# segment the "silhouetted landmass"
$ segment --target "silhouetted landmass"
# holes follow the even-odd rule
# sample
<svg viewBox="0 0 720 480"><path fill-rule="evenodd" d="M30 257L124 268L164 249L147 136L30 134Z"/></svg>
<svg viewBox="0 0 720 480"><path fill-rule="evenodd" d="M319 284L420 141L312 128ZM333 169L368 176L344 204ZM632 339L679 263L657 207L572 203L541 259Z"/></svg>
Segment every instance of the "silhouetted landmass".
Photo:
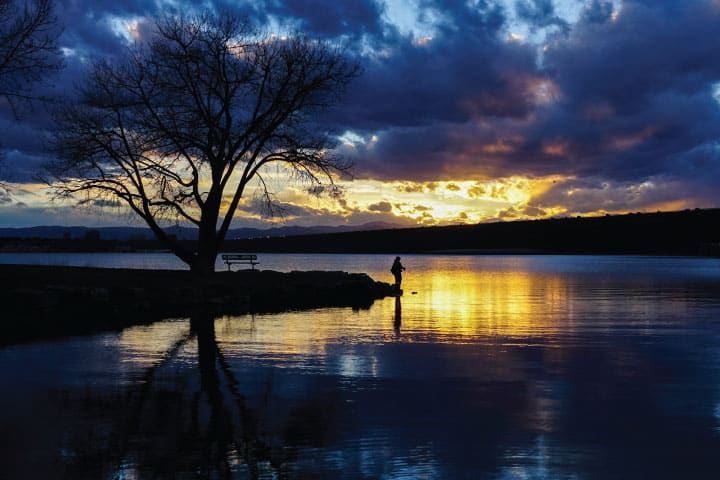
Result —
<svg viewBox="0 0 720 480"><path fill-rule="evenodd" d="M146 242L150 244L158 244L157 248L163 248L155 239L151 229L144 227L102 227L94 228L79 226L37 226L35 227L0 227L0 242L8 243L9 240L20 240L40 243L45 240L80 241L86 239L90 232L97 232L101 240L132 244ZM230 229L227 238L231 240L238 239L276 237L333 233L368 230L375 230L396 228L397 225L381 222L371 222L359 225L323 226L285 226L263 229L247 227ZM179 240L194 240L197 236L197 228L174 226L164 230ZM49 245L55 245L57 242L44 242ZM71 246L71 242L64 242Z"/></svg>
<svg viewBox="0 0 720 480"><path fill-rule="evenodd" d="M472 225L414 228L278 238L254 239L226 242L226 251L276 252L375 253L546 253L569 254L625 254L714 255L720 253L720 208L666 213L634 214L614 216L504 222Z"/></svg>
<svg viewBox="0 0 720 480"><path fill-rule="evenodd" d="M236 229L232 239L226 240L222 250L228 252L339 253L513 253L703 255L720 255L720 209L697 209L665 213L641 213L600 217L564 218L544 220L503 222L439 227L383 228L384 224L369 224L357 227L288 227L264 230ZM125 235L117 238L118 231L111 229L89 229L74 226L64 238L56 236L60 227L41 227L53 229L54 238L0 238L0 251L95 252L127 252L160 251L164 247L143 229L128 236L128 229L121 229ZM192 243L194 230L181 228L176 231L181 242ZM342 231L345 228L358 228L362 230ZM42 230L46 236L50 230Z"/></svg>
<svg viewBox="0 0 720 480"><path fill-rule="evenodd" d="M328 272L316 271L283 273L269 270L248 270L218 272L199 278L188 271L160 270L112 269L58 266L0 265L0 304L2 308L0 344L61 335L80 334L147 323L174 316L187 317L198 311L215 315L253 313L266 313L300 309L337 306L341 307L368 308L375 299L396 295L396 291L387 283L375 281L366 274L352 274L340 271Z"/></svg>

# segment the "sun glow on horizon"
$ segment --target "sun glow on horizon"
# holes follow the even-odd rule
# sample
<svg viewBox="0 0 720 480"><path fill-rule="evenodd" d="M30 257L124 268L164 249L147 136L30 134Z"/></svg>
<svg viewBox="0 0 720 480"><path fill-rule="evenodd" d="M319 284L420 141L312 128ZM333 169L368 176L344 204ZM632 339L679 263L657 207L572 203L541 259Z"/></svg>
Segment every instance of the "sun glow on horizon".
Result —
<svg viewBox="0 0 720 480"><path fill-rule="evenodd" d="M469 180L428 182L364 180L342 181L338 183L345 189L345 194L341 201L326 200L316 198L309 202L311 206L324 215L336 218L340 224L343 219L357 218L374 219L407 225L438 225L471 223L510 218L540 218L563 213L557 209L550 209L546 212L528 209L528 205L534 198L550 189L555 183L569 180L561 175L534 179L514 177L476 181ZM308 206L306 195L299 189L287 189L277 198L294 206ZM295 218L285 218L291 222Z"/></svg>

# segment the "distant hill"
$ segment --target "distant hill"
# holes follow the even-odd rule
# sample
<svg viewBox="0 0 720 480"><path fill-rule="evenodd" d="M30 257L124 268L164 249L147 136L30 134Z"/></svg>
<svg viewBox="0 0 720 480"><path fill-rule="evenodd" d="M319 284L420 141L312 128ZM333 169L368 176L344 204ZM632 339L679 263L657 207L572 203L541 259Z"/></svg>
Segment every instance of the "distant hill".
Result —
<svg viewBox="0 0 720 480"><path fill-rule="evenodd" d="M392 224L376 223L350 227L282 227L267 229L244 228L231 230L222 250L231 252L326 253L443 253L630 254L685 255L720 255L720 209L697 209L677 212L633 214L598 217L581 217L434 227L400 228ZM0 251L153 251L165 248L144 228L34 227L18 229L0 228ZM183 242L194 242L195 230L175 226L167 231Z"/></svg>
<svg viewBox="0 0 720 480"><path fill-rule="evenodd" d="M541 220L505 222L438 227L401 228L389 230L360 231L297 236L286 238L249 239L226 242L226 250L259 252L378 253L516 253L611 254L720 255L720 209L697 209L678 212L633 214L598 217L582 217Z"/></svg>
<svg viewBox="0 0 720 480"><path fill-rule="evenodd" d="M37 227L13 228L0 228L0 238L9 238L26 239L31 238L56 240L61 239L82 239L91 231L97 231L101 240L114 240L123 241L144 239L149 240L155 238L149 228L137 227L104 227L94 228L79 226L35 226ZM308 227L296 226L287 226L264 229L254 228L242 228L230 229L227 236L228 240L255 238L282 237L298 235L304 235L398 228L398 225L382 222L373 222L354 226L312 226ZM181 240L194 240L197 236L197 229L179 226L167 228L166 231Z"/></svg>

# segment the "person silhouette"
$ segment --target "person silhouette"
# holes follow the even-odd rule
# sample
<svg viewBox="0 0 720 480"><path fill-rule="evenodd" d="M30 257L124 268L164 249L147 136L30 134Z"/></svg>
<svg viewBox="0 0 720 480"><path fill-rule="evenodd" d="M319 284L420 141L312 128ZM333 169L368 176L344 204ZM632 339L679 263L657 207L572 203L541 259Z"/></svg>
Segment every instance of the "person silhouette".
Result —
<svg viewBox="0 0 720 480"><path fill-rule="evenodd" d="M402 278L402 272L405 268L400 261L401 259L398 255L395 259L391 268L391 273L393 274L395 281L395 287L399 290L401 286Z"/></svg>

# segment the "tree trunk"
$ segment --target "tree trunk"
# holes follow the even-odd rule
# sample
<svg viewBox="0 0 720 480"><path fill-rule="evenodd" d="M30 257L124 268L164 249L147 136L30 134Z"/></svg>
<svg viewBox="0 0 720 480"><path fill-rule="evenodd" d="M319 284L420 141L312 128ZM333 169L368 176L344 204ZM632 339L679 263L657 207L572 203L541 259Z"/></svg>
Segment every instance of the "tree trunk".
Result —
<svg viewBox="0 0 720 480"><path fill-rule="evenodd" d="M202 255L198 254L193 262L190 266L190 270L194 273L199 276L205 276L211 274L215 272L215 268L216 254L208 256L209 255Z"/></svg>
<svg viewBox="0 0 720 480"><path fill-rule="evenodd" d="M217 189L211 188L202 212L198 235L197 250L194 261L191 266L191 271L201 276L210 274L215 271L215 263L220 243L218 240L217 223L221 200L221 196Z"/></svg>

